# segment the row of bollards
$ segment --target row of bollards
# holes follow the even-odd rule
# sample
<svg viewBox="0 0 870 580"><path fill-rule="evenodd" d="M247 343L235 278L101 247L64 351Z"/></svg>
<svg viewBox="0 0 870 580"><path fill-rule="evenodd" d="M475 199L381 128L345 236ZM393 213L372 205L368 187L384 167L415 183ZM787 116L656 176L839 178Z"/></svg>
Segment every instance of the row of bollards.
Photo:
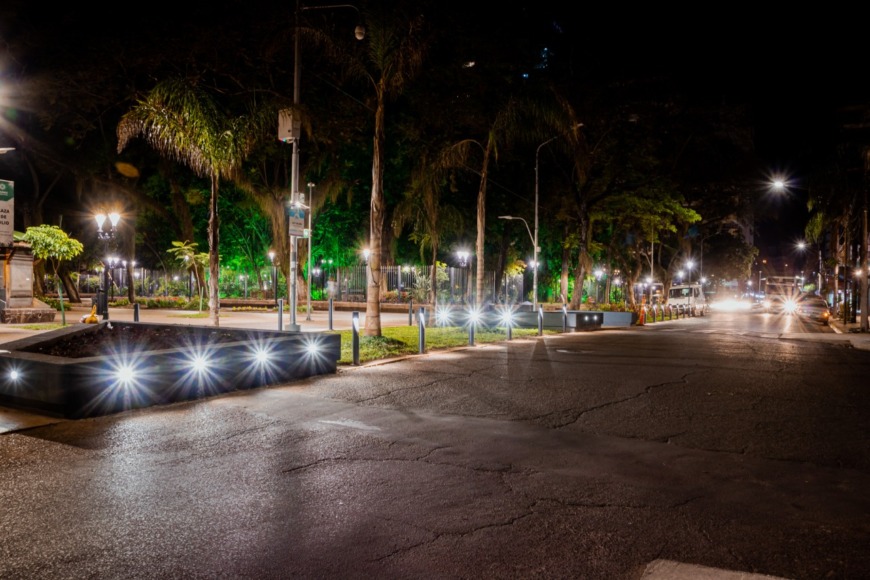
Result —
<svg viewBox="0 0 870 580"><path fill-rule="evenodd" d="M358 366L360 362L359 311L352 311L352 357L353 365ZM419 354L426 354L426 312L425 307L420 306L417 317L418 331L418 350ZM468 325L468 346L475 346L475 336L476 320L472 319ZM512 340L512 325L508 319L505 322L507 340ZM542 326L543 314L541 309L539 315L539 335L542 335Z"/></svg>

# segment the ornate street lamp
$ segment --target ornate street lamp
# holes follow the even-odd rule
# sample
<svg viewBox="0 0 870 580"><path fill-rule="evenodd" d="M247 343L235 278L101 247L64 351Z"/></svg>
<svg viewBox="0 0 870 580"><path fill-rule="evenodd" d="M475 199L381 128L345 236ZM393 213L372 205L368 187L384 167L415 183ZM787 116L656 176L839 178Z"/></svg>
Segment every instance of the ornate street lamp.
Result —
<svg viewBox="0 0 870 580"><path fill-rule="evenodd" d="M115 237L118 223L120 222L120 214L116 212L112 212L108 214L100 212L94 216L97 223L97 232L98 238L104 242L104 258L102 287L98 290L97 297L97 308L105 321L109 318L108 305L108 295L109 275L107 261L110 247L110 243ZM107 219L109 223L108 228L104 229Z"/></svg>

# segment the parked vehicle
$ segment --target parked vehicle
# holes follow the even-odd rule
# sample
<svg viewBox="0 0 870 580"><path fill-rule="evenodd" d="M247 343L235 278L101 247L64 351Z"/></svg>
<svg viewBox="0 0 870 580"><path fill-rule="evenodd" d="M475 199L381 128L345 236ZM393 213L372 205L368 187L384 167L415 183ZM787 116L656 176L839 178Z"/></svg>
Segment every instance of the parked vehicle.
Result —
<svg viewBox="0 0 870 580"><path fill-rule="evenodd" d="M685 285L672 285L668 293L668 299L667 303L672 306L681 306L688 309L693 315L703 315L707 313L709 309L704 292L700 284L689 284Z"/></svg>
<svg viewBox="0 0 870 580"><path fill-rule="evenodd" d="M831 314L829 306L824 298L813 294L809 294L800 298L797 302L797 306L795 312L797 316L803 319L820 323L825 325L829 324Z"/></svg>

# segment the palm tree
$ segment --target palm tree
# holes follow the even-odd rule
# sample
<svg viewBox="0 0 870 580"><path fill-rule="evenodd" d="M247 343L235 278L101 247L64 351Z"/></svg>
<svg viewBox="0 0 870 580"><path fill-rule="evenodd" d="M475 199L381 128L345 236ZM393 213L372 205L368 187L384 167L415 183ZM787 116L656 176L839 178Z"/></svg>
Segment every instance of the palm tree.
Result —
<svg viewBox="0 0 870 580"><path fill-rule="evenodd" d="M367 282L365 336L381 336L380 297L382 280L381 269L385 217L387 212L383 187L386 152L386 107L388 102L401 94L409 82L413 80L421 69L430 41L424 34L423 17L410 2L408 14L391 2L381 2L376 8L365 14L367 29L366 33L367 45L362 57L342 51L335 61L345 66L350 77L363 81L370 87L373 100L374 124L369 246L370 250L369 274ZM319 37L321 42L336 48L327 38Z"/></svg>
<svg viewBox="0 0 870 580"><path fill-rule="evenodd" d="M429 250L430 279L429 300L430 304L435 305L437 297L437 257L443 233L458 229L462 222L461 215L456 207L442 202L441 192L445 186L447 165L442 157L431 163L425 157L414 173L411 186L406 192L404 198L396 207L393 214L394 234L399 235L406 225L410 224L412 229L409 238L419 246L421 262L427 263L426 251Z"/></svg>
<svg viewBox="0 0 870 580"><path fill-rule="evenodd" d="M233 117L221 110L216 101L194 82L179 78L172 78L158 84L128 112L123 116L117 128L119 154L134 137L142 137L161 154L180 162L200 176L210 179L210 197L208 235L209 251L209 278L208 283L210 316L215 326L219 326L219 232L218 195L220 179L237 178L243 162L252 149L255 124L251 118L242 116Z"/></svg>

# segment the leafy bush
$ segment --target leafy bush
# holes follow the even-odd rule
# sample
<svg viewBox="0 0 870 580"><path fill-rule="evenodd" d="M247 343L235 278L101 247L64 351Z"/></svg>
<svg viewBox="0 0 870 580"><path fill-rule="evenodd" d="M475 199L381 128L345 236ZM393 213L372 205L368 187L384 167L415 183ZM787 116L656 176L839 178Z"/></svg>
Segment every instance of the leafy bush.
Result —
<svg viewBox="0 0 870 580"><path fill-rule="evenodd" d="M49 306L59 311L60 309L60 301L59 299L43 296L40 300ZM65 307L67 310L68 308L66 305Z"/></svg>

